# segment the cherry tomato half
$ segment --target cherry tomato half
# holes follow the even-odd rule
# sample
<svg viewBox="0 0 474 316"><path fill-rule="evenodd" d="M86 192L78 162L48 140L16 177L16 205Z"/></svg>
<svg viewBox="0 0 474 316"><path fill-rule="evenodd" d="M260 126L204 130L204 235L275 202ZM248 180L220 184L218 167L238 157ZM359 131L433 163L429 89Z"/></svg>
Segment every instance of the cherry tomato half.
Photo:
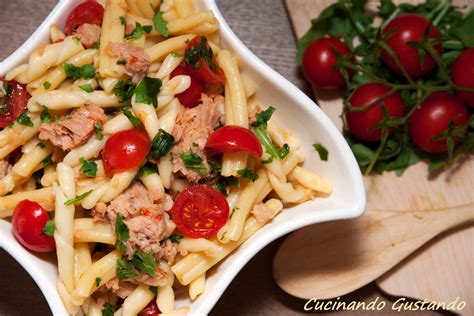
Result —
<svg viewBox="0 0 474 316"><path fill-rule="evenodd" d="M27 106L27 102L30 97L29 93L27 92L26 85L21 84L14 80L6 81L9 87L7 90L11 89L11 92L7 95L6 99L5 110L0 113L0 128L5 128L8 124L16 119L19 115L25 111ZM0 81L1 84L5 81Z"/></svg>
<svg viewBox="0 0 474 316"><path fill-rule="evenodd" d="M454 62L452 66L452 78L455 84L462 87L474 88L474 48L470 48L462 52L457 58ZM474 92L457 91L457 95L469 106L474 107Z"/></svg>
<svg viewBox="0 0 474 316"><path fill-rule="evenodd" d="M383 119L383 115L381 103L380 101L366 110L362 111L346 111L345 114L346 121L351 134L360 139L367 142L380 141L381 137L381 129L373 127ZM367 106L381 97L387 94L391 89L381 83L369 83L359 86L353 93L349 100L349 104L355 107L362 107ZM404 114L404 105L403 100L398 92L394 92L383 100L383 103L390 117L402 117Z"/></svg>
<svg viewBox="0 0 474 316"><path fill-rule="evenodd" d="M204 87L200 80L196 77L193 77L191 72L189 71L187 67L179 66L171 73L170 77L172 78L179 75L186 75L191 77L191 84L189 88L183 92L176 95L180 102L184 107L191 108L196 107L199 103L201 95L204 91Z"/></svg>
<svg viewBox="0 0 474 316"><path fill-rule="evenodd" d="M347 84L340 70L335 69L337 61L336 52L342 55L346 55L351 52L348 46L337 38L330 37L328 38L322 38L315 41L307 47L303 56L302 65L303 72L307 80L311 82L312 85L318 88L329 89L343 88ZM348 70L349 77L353 76L353 70Z"/></svg>
<svg viewBox="0 0 474 316"><path fill-rule="evenodd" d="M142 316L158 316L161 312L158 307L155 299L153 299L140 313L139 315Z"/></svg>
<svg viewBox="0 0 474 316"><path fill-rule="evenodd" d="M244 151L258 158L262 156L263 153L261 144L255 134L248 129L238 126L229 125L218 129L210 135L206 143L205 148L213 150L220 153L235 152Z"/></svg>
<svg viewBox="0 0 474 316"><path fill-rule="evenodd" d="M206 38L202 36L195 36L188 44L185 55L185 59L187 63L190 62L187 66L189 70L194 76L202 81L202 82L212 84L225 84L225 76L222 70L218 66L215 58L212 53L212 50L208 44Z"/></svg>
<svg viewBox="0 0 474 316"><path fill-rule="evenodd" d="M101 25L104 13L104 9L102 5L94 1L86 1L76 6L70 13L67 18L65 27L64 32L66 35L70 35L81 25L86 23L90 24L94 24Z"/></svg>
<svg viewBox="0 0 474 316"><path fill-rule="evenodd" d="M55 250L55 243L54 238L43 233L44 228L49 219L47 212L43 209L41 205L36 202L33 202L29 200L24 200L17 204L12 217L12 227L13 233L18 241L26 248L32 251L39 252L49 252Z"/></svg>
<svg viewBox="0 0 474 316"><path fill-rule="evenodd" d="M107 174L113 174L122 172L139 166L147 156L151 147L151 143L149 139L148 135L145 131L138 129L133 129L119 132L111 136L106 143L102 155L104 167Z"/></svg>
<svg viewBox="0 0 474 316"><path fill-rule="evenodd" d="M409 129L411 138L416 145L425 151L433 153L446 152L448 148L446 139L434 141L433 137L441 134L448 129L450 122L456 125L461 125L466 124L469 118L469 113L464 105L455 95L445 92L438 92L429 96L411 116L409 120ZM455 139L455 144L458 143Z"/></svg>
<svg viewBox="0 0 474 316"><path fill-rule="evenodd" d="M382 34L392 34L385 40L385 44L388 45L397 57L400 63L406 71L409 76L413 78L418 78L429 74L437 67L437 63L429 53L425 52L422 63L420 65L419 52L417 47L410 46L410 42L416 42L421 40L426 29L429 28L428 38L437 40L440 39L440 33L436 27L427 19L422 16L414 14L406 14L394 18L384 29ZM396 62L389 54L386 50L382 50L381 55L383 61L391 70L400 75L403 74ZM434 45L434 49L440 54L442 49L440 43Z"/></svg>
<svg viewBox="0 0 474 316"><path fill-rule="evenodd" d="M228 219L229 215L229 206L226 199L222 193L211 187L206 185L197 185L187 188L179 193L175 200L171 210L172 218L176 225L183 234L192 238L209 238L215 236L219 230L224 226Z"/></svg>

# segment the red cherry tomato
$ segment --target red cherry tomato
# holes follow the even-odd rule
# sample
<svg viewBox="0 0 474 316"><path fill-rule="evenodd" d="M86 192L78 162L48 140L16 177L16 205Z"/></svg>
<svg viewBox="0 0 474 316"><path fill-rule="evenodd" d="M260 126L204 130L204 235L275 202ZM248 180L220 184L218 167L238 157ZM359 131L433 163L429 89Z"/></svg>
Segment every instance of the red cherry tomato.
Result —
<svg viewBox="0 0 474 316"><path fill-rule="evenodd" d="M474 88L474 48L470 48L462 52L457 58L454 62L452 66L452 78L455 84L462 87L470 88ZM474 92L457 91L457 95L469 106L474 107Z"/></svg>
<svg viewBox="0 0 474 316"><path fill-rule="evenodd" d="M55 243L54 238L43 233L44 228L49 219L47 212L38 203L28 200L24 200L17 204L12 217L12 227L13 233L19 242L26 248L32 251L39 252L49 252L55 250Z"/></svg>
<svg viewBox="0 0 474 316"><path fill-rule="evenodd" d="M469 118L469 113L464 105L455 95L445 92L438 92L429 96L411 116L409 120L409 130L412 141L420 148L428 152L435 153L446 152L448 147L446 139L433 141L432 138L446 131L451 121L456 126L466 124Z"/></svg>
<svg viewBox="0 0 474 316"><path fill-rule="evenodd" d="M128 130L119 132L111 136L106 143L102 155L104 167L107 174L113 174L122 172L139 166L147 156L151 147L151 143L147 134L144 130L137 129Z"/></svg>
<svg viewBox="0 0 474 316"><path fill-rule="evenodd" d="M191 76L191 84L189 88L183 92L176 95L182 105L188 108L192 108L198 105L201 97L201 95L204 91L204 86L198 78L192 76L191 72L189 71L187 67L179 66L171 73L170 77L172 78L179 75L186 75Z"/></svg>
<svg viewBox="0 0 474 316"><path fill-rule="evenodd" d="M185 189L177 196L171 210L172 218L176 225L183 234L192 238L209 238L215 236L220 228L222 228L227 221L229 216L229 206L226 199L222 193L211 187L206 185L197 185Z"/></svg>
<svg viewBox="0 0 474 316"><path fill-rule="evenodd" d="M27 106L27 102L30 97L24 84L21 84L14 80L9 80L11 81L7 81L8 85L11 89L11 92L6 96L5 111L0 112L0 128L5 128L8 124L16 119L19 115L25 111ZM1 85L5 81L0 81Z"/></svg>
<svg viewBox="0 0 474 316"><path fill-rule="evenodd" d="M220 153L235 152L244 151L258 158L263 155L262 147L257 137L248 129L238 126L233 126L229 125L218 129L210 135L206 143L205 147Z"/></svg>
<svg viewBox="0 0 474 316"><path fill-rule="evenodd" d="M187 64L188 69L194 76L202 81L202 82L212 84L225 84L225 76L221 68L219 68L205 37L201 36L196 36L189 42L185 53L187 57L186 61L190 60L193 64ZM211 56L206 62L204 56L208 57Z"/></svg>
<svg viewBox="0 0 474 316"><path fill-rule="evenodd" d="M94 1L87 1L78 5L72 10L67 18L65 27L64 31L66 35L71 35L80 25L88 23L89 24L94 24L101 25L104 13L104 9L102 5Z"/></svg>
<svg viewBox="0 0 474 316"><path fill-rule="evenodd" d="M380 141L381 137L381 129L373 127L383 119L383 115L381 101L366 110L362 111L349 111L345 112L345 116L348 127L350 131L353 135L361 140L369 142L376 141ZM353 107L363 107L368 105L389 92L391 88L379 83L370 83L359 86L350 97L349 102ZM383 103L390 117L402 117L404 114L404 104L402 99L398 92L395 92L383 100Z"/></svg>
<svg viewBox="0 0 474 316"><path fill-rule="evenodd" d="M142 316L158 316L161 312L158 307L154 298L140 313L139 315Z"/></svg>
<svg viewBox="0 0 474 316"><path fill-rule="evenodd" d="M399 59L400 63L406 71L409 76L413 78L418 78L429 74L437 67L437 63L429 53L425 53L422 64L420 64L419 59L418 48L410 46L410 42L415 42L421 40L426 29L430 27L428 38L437 40L440 39L440 33L436 27L428 20L420 15L412 14L405 14L395 18L383 29L383 34L391 33L384 43L389 46ZM402 71L398 66L395 61L386 50L382 50L381 55L383 61L391 70L398 74L402 75ZM437 43L433 48L440 54L442 49L441 44Z"/></svg>
<svg viewBox="0 0 474 316"><path fill-rule="evenodd" d="M345 80L340 70L335 69L337 58L334 51L342 55L346 55L351 52L348 46L337 38L330 37L328 38L322 38L315 41L309 46L306 49L303 56L302 65L303 72L307 80L311 82L312 85L319 88L330 89L343 88L346 84ZM353 70L348 70L349 77L353 76Z"/></svg>

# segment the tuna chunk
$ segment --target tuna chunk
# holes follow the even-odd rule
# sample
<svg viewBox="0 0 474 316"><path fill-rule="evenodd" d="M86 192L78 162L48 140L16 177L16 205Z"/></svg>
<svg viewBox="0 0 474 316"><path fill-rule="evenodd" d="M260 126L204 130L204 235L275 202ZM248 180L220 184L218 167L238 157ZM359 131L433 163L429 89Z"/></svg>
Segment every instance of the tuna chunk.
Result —
<svg viewBox="0 0 474 316"><path fill-rule="evenodd" d="M127 297L134 291L137 286L134 284L129 282L123 281L121 281L116 277L112 279L105 283L105 287L110 290L119 297L123 299Z"/></svg>
<svg viewBox="0 0 474 316"><path fill-rule="evenodd" d="M210 168L205 154L204 147L209 136L213 131L220 118L221 114L218 109L220 104L224 102L224 97L219 95L211 98L205 94L201 94L201 104L196 107L184 109L178 116L176 122L173 132L175 139L175 145L171 151L172 157L173 172L183 174L190 182L194 183L209 176L210 172ZM202 164L206 170L204 173L197 170L187 169L180 155L181 152L189 153L190 150L199 156L202 160Z"/></svg>
<svg viewBox="0 0 474 316"><path fill-rule="evenodd" d="M11 166L8 162L9 161L4 160L0 160L0 179L3 179L10 171L12 167Z"/></svg>
<svg viewBox="0 0 474 316"><path fill-rule="evenodd" d="M166 239L163 245L162 251L163 250L162 258L167 261L167 262L169 265L173 264L174 260L178 253L178 246L177 244L172 242L170 239Z"/></svg>
<svg viewBox="0 0 474 316"><path fill-rule="evenodd" d="M90 136L94 133L95 129L94 125L97 123L103 124L107 119L107 117L102 109L95 105L87 105L73 110L70 115L64 117L58 122L54 122L41 125L39 129L39 138L42 140L49 140L51 143L65 151L83 144L87 141Z"/></svg>
<svg viewBox="0 0 474 316"><path fill-rule="evenodd" d="M77 29L74 35L78 38L83 45L84 47L89 48L91 47L100 40L101 31L101 27L99 25L86 23L81 25L77 28Z"/></svg>
<svg viewBox="0 0 474 316"><path fill-rule="evenodd" d="M160 241L164 238L165 226L164 216L161 213L159 216L147 214L145 215L137 216L127 220L125 222L129 230L130 239L126 242L128 258L130 258L137 249L144 253L153 252L155 255L161 251Z"/></svg>
<svg viewBox="0 0 474 316"><path fill-rule="evenodd" d="M166 272L161 269L157 266L155 270L155 277L151 277L147 274L145 273L141 273L137 276L131 279L131 282L143 283L150 286L163 286L167 284L168 280L168 278Z"/></svg>
<svg viewBox="0 0 474 316"><path fill-rule="evenodd" d="M125 44L121 43L108 43L107 50L108 54L120 60L125 62L125 73L131 77L133 82L137 83L145 76L148 71L150 64L150 59L147 53L143 49Z"/></svg>
<svg viewBox="0 0 474 316"><path fill-rule="evenodd" d="M262 203L255 205L252 211L251 212L255 217L257 221L261 223L264 222L265 222L273 218L273 214L270 208L264 204Z"/></svg>

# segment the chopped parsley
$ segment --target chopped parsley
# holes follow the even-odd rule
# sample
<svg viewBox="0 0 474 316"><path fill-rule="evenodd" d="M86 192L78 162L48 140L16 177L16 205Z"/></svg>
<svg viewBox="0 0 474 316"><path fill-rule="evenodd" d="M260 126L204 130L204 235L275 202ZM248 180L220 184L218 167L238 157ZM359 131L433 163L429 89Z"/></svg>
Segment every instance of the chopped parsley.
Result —
<svg viewBox="0 0 474 316"><path fill-rule="evenodd" d="M75 197L68 200L63 204L67 206L77 203L75 202L77 202L81 201L87 197L93 190L91 190L79 195L76 195Z"/></svg>
<svg viewBox="0 0 474 316"><path fill-rule="evenodd" d="M92 93L94 90L92 86L90 85L92 84L82 84L84 85L80 85L79 88L88 93Z"/></svg>
<svg viewBox="0 0 474 316"><path fill-rule="evenodd" d="M157 173L157 171L155 167L157 165L146 165L145 163L145 165L141 167L137 173L136 178L139 178L148 176L152 174Z"/></svg>
<svg viewBox="0 0 474 316"><path fill-rule="evenodd" d="M31 127L34 125L31 119L28 115L26 111L24 112L16 118L16 120L19 124Z"/></svg>
<svg viewBox="0 0 474 316"><path fill-rule="evenodd" d="M227 196L227 191L224 183L220 181L220 182L215 183L213 186L214 188L220 192L225 196Z"/></svg>
<svg viewBox="0 0 474 316"><path fill-rule="evenodd" d="M253 182L257 180L258 179L258 175L252 170L247 168L239 170L236 172L243 177L248 179L252 181Z"/></svg>
<svg viewBox="0 0 474 316"><path fill-rule="evenodd" d="M124 259L118 259L117 261L116 272L117 278L121 280L126 279L132 278L138 276L140 273L132 262Z"/></svg>
<svg viewBox="0 0 474 316"><path fill-rule="evenodd" d="M100 287L99 286L102 280L100 277L96 277L95 279L95 283L96 287Z"/></svg>
<svg viewBox="0 0 474 316"><path fill-rule="evenodd" d="M113 89L115 95L119 97L120 98L119 102L122 103L126 102L131 99L134 93L136 87L131 80L119 80L115 85Z"/></svg>
<svg viewBox="0 0 474 316"><path fill-rule="evenodd" d="M256 120L252 123L253 131L260 141L264 146L267 153L271 155L272 159L275 158L283 159L289 154L290 148L288 144L284 144L280 149L275 146L266 132L267 124L276 108L270 107L263 111L259 112L256 116ZM268 159L262 163L269 163L273 160Z"/></svg>
<svg viewBox="0 0 474 316"><path fill-rule="evenodd" d="M266 159L261 161L263 165L264 164L268 164L272 162L273 162L273 158L271 155Z"/></svg>
<svg viewBox="0 0 474 316"><path fill-rule="evenodd" d="M121 25L126 25L126 20L124 16L120 16L119 18L120 18Z"/></svg>
<svg viewBox="0 0 474 316"><path fill-rule="evenodd" d="M99 49L100 47L100 41L98 41L94 43L91 47L93 49Z"/></svg>
<svg viewBox="0 0 474 316"><path fill-rule="evenodd" d="M194 170L202 174L204 174L208 171L206 167L202 164L202 159L199 155L195 153L190 149L189 152L185 152L181 151L179 154L184 163L185 167L189 170Z"/></svg>
<svg viewBox="0 0 474 316"><path fill-rule="evenodd" d="M168 27L167 26L167 22L162 18L163 13L159 11L157 12L156 12L152 19L154 24L155 29L164 37L167 38L169 35Z"/></svg>
<svg viewBox="0 0 474 316"><path fill-rule="evenodd" d="M98 140L102 140L103 138L103 133L102 135L103 128L102 124L98 123L95 123L94 125L95 131L95 135Z"/></svg>
<svg viewBox="0 0 474 316"><path fill-rule="evenodd" d="M119 60L115 63L119 65L123 65L127 64L127 61L126 60Z"/></svg>
<svg viewBox="0 0 474 316"><path fill-rule="evenodd" d="M46 80L43 84L44 89L46 90L50 89L51 85L51 83L47 81Z"/></svg>
<svg viewBox="0 0 474 316"><path fill-rule="evenodd" d="M138 103L142 103L152 105L156 108L158 106L157 101L157 96L160 90L162 82L159 78L144 77L141 81L137 86L135 90L135 101Z"/></svg>
<svg viewBox="0 0 474 316"><path fill-rule="evenodd" d="M40 115L41 122L43 123L47 123L51 122L52 119L50 115L47 107L43 105L43 110Z"/></svg>
<svg viewBox="0 0 474 316"><path fill-rule="evenodd" d="M45 148L45 145L41 142L40 142L36 145L41 148Z"/></svg>
<svg viewBox="0 0 474 316"><path fill-rule="evenodd" d="M229 218L231 218L235 212L236 211L240 210L239 209L238 206L236 209L235 206L232 210L230 215Z"/></svg>
<svg viewBox="0 0 474 316"><path fill-rule="evenodd" d="M72 64L66 63L65 63L63 67L67 76L68 77L74 80L82 78L87 79L91 79L95 77L96 73L94 66L90 64L87 64L80 67L78 67Z"/></svg>
<svg viewBox="0 0 474 316"><path fill-rule="evenodd" d="M55 224L54 220L48 220L44 227L42 231L42 234L44 234L48 236L53 237L54 236Z"/></svg>
<svg viewBox="0 0 474 316"><path fill-rule="evenodd" d="M198 45L189 47L186 52L184 61L186 65L192 65L194 69L199 69L201 60L202 58L206 62L213 71L217 69L218 65L214 62L212 49L208 46L206 37L202 36Z"/></svg>
<svg viewBox="0 0 474 316"><path fill-rule="evenodd" d="M317 144L313 144L314 149L317 151L321 160L326 161L328 160L328 150L322 145L318 143Z"/></svg>
<svg viewBox="0 0 474 316"><path fill-rule="evenodd" d="M81 161L82 165L79 170L85 175L91 177L95 177L97 172L97 165L95 161L93 161L87 160L83 158L80 158L80 163Z"/></svg>
<svg viewBox="0 0 474 316"><path fill-rule="evenodd" d="M261 111L262 112L257 113L255 122L252 123L252 126L257 127L264 126L265 129L267 127L267 123L270 119L276 109L273 107L271 106L265 110Z"/></svg>
<svg viewBox="0 0 474 316"><path fill-rule="evenodd" d="M138 39L144 35L144 32L149 33L151 32L152 28L152 26L142 26L140 23L136 22L134 31L129 35L125 38L128 39Z"/></svg>
<svg viewBox="0 0 474 316"><path fill-rule="evenodd" d="M42 166L45 167L51 164L52 164L53 160L52 162L52 156L51 154L49 155L40 162L44 165Z"/></svg>
<svg viewBox="0 0 474 316"><path fill-rule="evenodd" d="M138 276L141 272L145 273L151 277L155 277L156 273L156 261L151 251L146 254L140 251L136 251L133 255L132 260L120 259L117 260L117 264L116 271L117 277L122 280L132 278Z"/></svg>
<svg viewBox="0 0 474 316"><path fill-rule="evenodd" d="M153 29L154 28L150 25L145 25L147 26L143 26L143 30L147 33L150 33Z"/></svg>
<svg viewBox="0 0 474 316"><path fill-rule="evenodd" d="M116 245L116 246L119 250L124 251L126 250L125 241L129 240L130 236L129 234L129 230L127 226L123 220L123 217L121 213L118 213L117 216L115 224Z"/></svg>
<svg viewBox="0 0 474 316"><path fill-rule="evenodd" d="M141 122L138 118L133 115L130 109L131 108L122 108L121 110L124 114L127 117L134 127L138 127L141 123Z"/></svg>
<svg viewBox="0 0 474 316"><path fill-rule="evenodd" d="M115 311L115 306L114 306L109 303L105 303L103 306L102 312L102 316L113 316Z"/></svg>
<svg viewBox="0 0 474 316"><path fill-rule="evenodd" d="M162 129L160 129L153 139L151 149L149 155L150 158L157 160L161 157L165 155L170 151L172 147L174 142L174 138L173 136Z"/></svg>
<svg viewBox="0 0 474 316"><path fill-rule="evenodd" d="M174 234L169 237L169 239L170 239L172 243L176 243L179 244L183 238L183 236L175 234Z"/></svg>
<svg viewBox="0 0 474 316"><path fill-rule="evenodd" d="M158 290L159 289L155 286L149 286L149 289L156 297Z"/></svg>

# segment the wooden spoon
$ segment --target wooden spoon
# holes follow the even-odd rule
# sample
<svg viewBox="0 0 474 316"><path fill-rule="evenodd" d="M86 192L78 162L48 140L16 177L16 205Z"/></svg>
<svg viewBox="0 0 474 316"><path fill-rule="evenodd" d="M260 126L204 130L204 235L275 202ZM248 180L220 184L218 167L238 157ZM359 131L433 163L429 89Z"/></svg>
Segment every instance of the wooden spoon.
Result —
<svg viewBox="0 0 474 316"><path fill-rule="evenodd" d="M325 299L344 295L365 285L378 278L425 243L442 232L461 224L474 221L474 203L460 206L438 210L418 211L367 211L364 216L357 219L331 222L309 226L290 235L282 244L275 257L273 264L273 271L276 282L286 292L297 297Z"/></svg>

